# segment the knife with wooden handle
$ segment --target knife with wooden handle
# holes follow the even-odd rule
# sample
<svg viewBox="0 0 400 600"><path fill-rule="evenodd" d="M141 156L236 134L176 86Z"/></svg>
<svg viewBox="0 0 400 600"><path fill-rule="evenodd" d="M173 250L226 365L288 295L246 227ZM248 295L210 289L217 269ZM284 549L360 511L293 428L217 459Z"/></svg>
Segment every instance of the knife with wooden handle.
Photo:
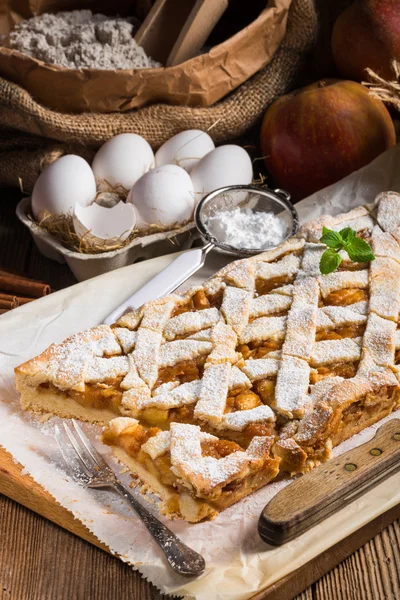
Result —
<svg viewBox="0 0 400 600"><path fill-rule="evenodd" d="M260 537L269 544L279 546L293 539L342 508L396 472L400 469L400 419L393 419L380 427L373 438L359 447L351 449L340 456L321 465L309 473L295 480L275 496L265 507L260 516L258 527Z"/></svg>

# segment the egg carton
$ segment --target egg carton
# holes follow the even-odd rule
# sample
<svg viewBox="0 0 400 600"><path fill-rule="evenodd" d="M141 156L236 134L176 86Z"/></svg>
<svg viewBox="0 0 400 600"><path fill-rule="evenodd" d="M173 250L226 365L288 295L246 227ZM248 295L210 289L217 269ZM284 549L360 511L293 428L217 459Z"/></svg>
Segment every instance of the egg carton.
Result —
<svg viewBox="0 0 400 600"><path fill-rule="evenodd" d="M192 222L172 231L161 232L135 238L127 245L121 249L95 254L84 254L67 249L58 240L43 229L39 228L28 216L31 212L31 198L24 198L18 204L16 210L17 217L29 230L38 249L45 257L60 263L66 263L69 267L78 281L83 281L101 274L144 260L190 248L198 237L195 232L194 223Z"/></svg>

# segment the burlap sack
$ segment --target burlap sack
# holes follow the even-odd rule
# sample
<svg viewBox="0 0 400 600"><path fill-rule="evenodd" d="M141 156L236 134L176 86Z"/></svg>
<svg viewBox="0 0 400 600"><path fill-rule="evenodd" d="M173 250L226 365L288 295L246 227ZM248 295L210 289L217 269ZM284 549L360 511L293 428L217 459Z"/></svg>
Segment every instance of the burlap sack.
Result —
<svg viewBox="0 0 400 600"><path fill-rule="evenodd" d="M313 0L293 0L289 15L287 30L284 40L270 64L225 99L208 108L179 107L160 104L124 113L95 114L87 113L76 115L62 114L41 106L22 88L1 78L0 80L0 183L4 185L22 185L24 191L29 192L43 166L65 153L75 152L89 159L99 145L114 135L126 132L133 132L143 135L155 149L170 137L182 130L192 128L208 130L216 143L220 143L238 137L260 120L266 109L275 98L287 92L294 87L296 77L304 65L309 51L314 46L317 32L317 19Z"/></svg>

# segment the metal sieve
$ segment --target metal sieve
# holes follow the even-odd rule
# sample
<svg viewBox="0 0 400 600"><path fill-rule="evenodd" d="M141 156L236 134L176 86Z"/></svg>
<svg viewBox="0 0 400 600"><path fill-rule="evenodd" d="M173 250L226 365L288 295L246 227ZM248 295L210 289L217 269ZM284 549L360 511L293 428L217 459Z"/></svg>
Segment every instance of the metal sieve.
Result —
<svg viewBox="0 0 400 600"><path fill-rule="evenodd" d="M230 211L236 208L249 209L256 213L272 213L278 216L285 226L284 234L279 243L281 243L296 233L298 226L298 215L290 200L290 196L286 191L279 189L271 190L249 185L229 186L211 192L201 200L196 208L194 218L198 231L207 242L207 251L216 248L224 253L237 256L251 256L276 246L272 244L261 248L239 248L220 241L209 228L208 221L222 212Z"/></svg>
<svg viewBox="0 0 400 600"><path fill-rule="evenodd" d="M210 193L201 200L195 210L194 220L197 229L206 243L203 247L186 250L149 282L136 292L110 314L104 322L111 325L124 313L138 308L147 301L158 298L173 292L204 265L207 254L213 249L231 255L239 257L247 257L275 247L296 233L298 226L298 215L290 200L290 195L283 190L279 189L272 190L250 185L246 185L222 187ZM270 212L280 217L284 225L284 234L278 244L251 249L235 247L217 239L210 230L208 224L209 219L224 211L229 211L238 208L249 209L255 212Z"/></svg>

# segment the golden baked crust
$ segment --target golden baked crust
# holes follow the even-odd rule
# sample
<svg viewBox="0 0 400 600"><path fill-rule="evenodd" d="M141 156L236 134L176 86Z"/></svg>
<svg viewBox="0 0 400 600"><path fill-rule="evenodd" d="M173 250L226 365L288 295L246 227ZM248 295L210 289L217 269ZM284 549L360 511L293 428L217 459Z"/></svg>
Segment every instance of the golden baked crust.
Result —
<svg viewBox="0 0 400 600"><path fill-rule="evenodd" d="M238 471L235 477L235 494L229 493L230 503L274 477L278 469L294 473L305 472L330 456L331 448L389 413L399 405L400 332L398 328L400 304L400 195L390 192L380 195L372 208L361 207L337 217L325 216L302 227L297 237L253 258L233 262L198 288L147 303L141 308L120 318L112 328L102 325L72 337L15 369L23 408L108 424L113 417L133 419L148 432L153 426L169 434L185 431L189 440L199 435L237 443L244 453L254 451L254 440L268 440L262 464L253 461L252 472ZM325 246L318 243L324 225L337 230L350 227L371 244L376 259L369 264L352 263L345 255L338 271L322 276L318 265ZM208 517L227 504L210 498L188 471L180 469L179 482L176 478L177 467L171 463L172 482L162 484L169 494L184 494L195 514L193 502L198 500ZM136 453L129 453L116 434L111 441L117 452L147 482L149 472L154 485L154 465L145 470ZM187 516L188 512L177 508L175 497L175 511Z"/></svg>

